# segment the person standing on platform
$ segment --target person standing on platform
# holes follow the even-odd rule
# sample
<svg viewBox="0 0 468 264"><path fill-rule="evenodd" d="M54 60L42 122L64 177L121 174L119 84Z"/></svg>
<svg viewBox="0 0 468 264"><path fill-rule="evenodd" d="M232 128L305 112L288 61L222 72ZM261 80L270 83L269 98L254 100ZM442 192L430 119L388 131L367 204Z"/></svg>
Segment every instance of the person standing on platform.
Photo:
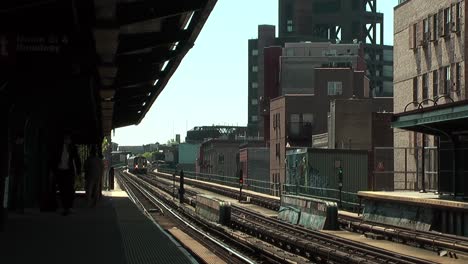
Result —
<svg viewBox="0 0 468 264"><path fill-rule="evenodd" d="M114 190L114 167L111 167L109 173L109 190Z"/></svg>
<svg viewBox="0 0 468 264"><path fill-rule="evenodd" d="M91 148L91 152L89 157L85 162L85 179L86 183L85 184L87 201L89 207L95 207L97 203L99 197L100 189L100 180L102 176L103 172L102 160L98 157L96 147L94 144Z"/></svg>
<svg viewBox="0 0 468 264"><path fill-rule="evenodd" d="M64 136L62 144L59 144L58 149L61 151L58 151L59 154L57 167L56 172L56 178L58 185L60 193L60 197L63 209L63 215L68 215L73 206L74 197L75 193L74 184L75 175L80 174L81 168L81 164L76 146L73 144L70 133L66 132Z"/></svg>

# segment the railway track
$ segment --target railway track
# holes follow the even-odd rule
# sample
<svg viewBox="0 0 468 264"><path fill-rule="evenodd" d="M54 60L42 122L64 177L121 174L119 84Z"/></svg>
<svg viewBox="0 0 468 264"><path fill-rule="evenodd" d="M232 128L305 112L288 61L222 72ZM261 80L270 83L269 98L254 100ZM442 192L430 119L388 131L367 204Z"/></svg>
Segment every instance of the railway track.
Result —
<svg viewBox="0 0 468 264"><path fill-rule="evenodd" d="M231 210L234 214L232 224L238 228L257 235L281 247L286 247L298 254L308 257L312 257L317 261L325 260L335 262L345 261L345 263L416 263L421 264L434 262L399 254L391 251L378 248L346 239L337 237L333 235L307 229L262 216L255 212L236 206Z"/></svg>
<svg viewBox="0 0 468 264"><path fill-rule="evenodd" d="M154 185L125 173L120 173L121 180L124 181L123 186L129 189L131 193L140 193L140 197L139 201L143 200L151 206L156 205L167 214L172 214L171 220L180 222L179 227L202 244L213 252L215 252L228 263L285 263L284 259L270 252L266 252L262 249L243 242L237 241L238 237L225 234L222 229L214 225L208 225L195 216L194 214L181 209L177 204L173 202L172 198L159 194L155 188L160 188L162 185L154 186L149 185ZM168 194L169 190L167 187L163 190Z"/></svg>
<svg viewBox="0 0 468 264"><path fill-rule="evenodd" d="M167 217L169 221L177 223L177 227L182 230L207 248L212 252L218 252L216 255L227 263L257 263L255 261L234 250L217 239L207 234L202 230L192 225L187 221L180 217L178 213L166 205L142 186L134 179L131 178L123 173L119 173L117 177L120 186L123 186L129 196L144 212L146 215L154 216L155 212L154 208L157 208L157 214L162 214Z"/></svg>
<svg viewBox="0 0 468 264"><path fill-rule="evenodd" d="M433 251L440 252L445 250L450 255L462 254L467 255L468 249L468 238L457 236L433 232L425 232L383 225L379 223L367 222L359 218L355 218L348 216L339 215L339 221L341 228L351 231L361 233L370 232L384 236L385 239L418 247ZM234 198L238 199L238 192L232 191L228 188L214 187L199 181L195 181L186 178L187 182L196 187ZM250 195L252 203L273 210L279 210L280 204L278 200L269 199L261 196ZM149 175L165 178L173 177L167 174L150 172Z"/></svg>
<svg viewBox="0 0 468 264"><path fill-rule="evenodd" d="M315 262L338 263L434 263L434 262L403 255L390 251L369 246L346 239L340 238L332 235L303 228L266 217L238 206L233 206L231 227L248 233L295 254L298 254ZM151 183L164 186L167 182L148 177L142 176ZM169 189L167 185L164 189L168 192ZM197 195L193 191L190 195Z"/></svg>

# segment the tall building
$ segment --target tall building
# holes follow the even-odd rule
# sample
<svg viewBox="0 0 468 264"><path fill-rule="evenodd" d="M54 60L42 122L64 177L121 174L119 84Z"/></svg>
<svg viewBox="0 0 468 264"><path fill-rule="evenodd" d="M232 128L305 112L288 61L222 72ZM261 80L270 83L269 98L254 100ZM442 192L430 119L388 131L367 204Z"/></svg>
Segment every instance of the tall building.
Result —
<svg viewBox="0 0 468 264"><path fill-rule="evenodd" d="M395 165L395 189L429 189L468 195L468 185L466 163L468 152L463 146L468 146L468 113L459 109L466 109L468 102L468 88L465 84L465 77L468 73L466 65L467 43L465 32L467 6L464 0L406 0L401 2L395 9L394 37L395 53L394 90L394 110L396 114L394 123Z"/></svg>
<svg viewBox="0 0 468 264"><path fill-rule="evenodd" d="M356 71L350 68L314 68L315 75L320 77L314 78L314 83L317 88L313 94L286 94L271 100L270 110L270 182L277 187L285 182L285 156L287 148L302 147L312 147L312 135L326 133L328 130L328 113L330 110L330 102L340 98L344 99L353 97L360 98L367 98L369 93L368 78L364 76L364 72L360 71ZM273 190L273 195L279 195L280 189Z"/></svg>
<svg viewBox="0 0 468 264"><path fill-rule="evenodd" d="M367 67L366 74L370 80L371 95L375 97L393 97L393 47L384 45L383 30L383 14L377 12L377 0L279 0L279 37L275 37L275 26L259 25L258 38L249 40L248 50L249 54L248 87L248 134L264 136L264 118L261 114L263 110L259 103L264 93L264 48L271 46L282 46L286 43L306 41L317 42L347 43L360 42L364 43L364 50Z"/></svg>
<svg viewBox="0 0 468 264"><path fill-rule="evenodd" d="M247 132L249 136L263 136L263 122L262 109L259 102L264 95L264 48L276 45L278 41L276 38L275 30L275 26L267 25L258 25L258 38L249 40L248 45L249 54L248 59L248 121Z"/></svg>

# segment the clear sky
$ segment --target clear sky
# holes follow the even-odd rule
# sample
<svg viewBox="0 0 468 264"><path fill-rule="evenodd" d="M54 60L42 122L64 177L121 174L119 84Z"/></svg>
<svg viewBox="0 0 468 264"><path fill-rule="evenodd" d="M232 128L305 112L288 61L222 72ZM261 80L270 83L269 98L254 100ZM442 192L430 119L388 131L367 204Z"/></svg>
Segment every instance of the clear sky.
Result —
<svg viewBox="0 0 468 264"><path fill-rule="evenodd" d="M120 145L139 145L158 142L165 143L170 139L175 138L175 134L181 134L181 140L184 141L186 132L195 126L214 125L232 125L247 126L247 73L248 39L257 38L257 25L262 24L277 25L278 15L277 0L219 0L196 41L194 46L185 57L176 71L143 120L139 125L116 129L112 140ZM399 0L379 0L377 4L378 12L384 13L384 35L385 44L392 45L393 41L393 8Z"/></svg>

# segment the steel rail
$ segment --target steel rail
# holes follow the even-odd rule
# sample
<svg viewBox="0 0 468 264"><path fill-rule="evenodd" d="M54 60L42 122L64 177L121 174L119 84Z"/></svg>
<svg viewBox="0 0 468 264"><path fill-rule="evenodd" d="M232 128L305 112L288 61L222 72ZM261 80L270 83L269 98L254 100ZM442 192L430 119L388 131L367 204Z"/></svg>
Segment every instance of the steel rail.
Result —
<svg viewBox="0 0 468 264"><path fill-rule="evenodd" d="M304 237L311 237L317 240L321 240L325 243L331 244L336 243L340 243L342 247L354 252L360 252L367 255L372 255L377 258L395 261L399 263L433 263L435 262L424 260L422 259L400 254L392 251L374 247L347 239L339 237L329 234L286 223L279 220L265 217L247 209L236 206L232 210L253 218L257 221L261 221L272 225L273 226L280 227L290 232L298 233Z"/></svg>
<svg viewBox="0 0 468 264"><path fill-rule="evenodd" d="M402 238L413 242L431 247L437 246L445 250L451 250L466 254L468 251L468 238L455 236L446 234L434 234L429 232L415 231L408 229L386 226L382 224L370 222L366 223L362 221L359 223L350 223L356 227L360 226L364 229L381 233L379 234L384 234L392 238ZM261 201L254 203L261 206L267 203L271 206L266 207L275 210L278 210L280 205L279 201L266 198L259 196L255 198ZM225 187L223 191L218 191L223 187L215 188L208 188L199 181L196 182L192 181L195 186L222 194L230 191ZM151 172L151 174L160 176L167 178L166 174L162 173L157 173ZM342 216L339 216L339 222L344 223L346 217ZM238 192L229 194L229 197L238 197Z"/></svg>
<svg viewBox="0 0 468 264"><path fill-rule="evenodd" d="M246 263L250 263L252 264L256 262L233 249L219 240L193 225L182 217L171 208L169 207L159 199L142 187L137 184L134 180L127 177L126 179L131 182L132 182L133 186L149 198L153 202L157 203L163 207L167 211L176 218L188 227L201 235L228 252L233 255L240 259ZM142 182L146 184L146 182Z"/></svg>

